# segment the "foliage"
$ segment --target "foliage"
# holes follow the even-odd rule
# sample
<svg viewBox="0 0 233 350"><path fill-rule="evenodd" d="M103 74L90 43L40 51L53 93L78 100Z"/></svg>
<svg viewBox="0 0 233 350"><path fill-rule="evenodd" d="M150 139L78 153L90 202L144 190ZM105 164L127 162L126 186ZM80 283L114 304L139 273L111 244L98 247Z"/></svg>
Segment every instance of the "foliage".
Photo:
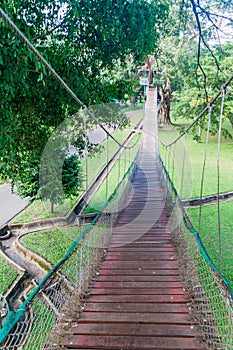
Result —
<svg viewBox="0 0 233 350"><path fill-rule="evenodd" d="M86 178L87 184L91 184L106 163L107 159L108 158L112 157L117 150L119 146L116 142L109 138L96 148L95 157L91 154L81 160L82 177ZM54 209L54 214L49 211L50 204L45 201L44 200L42 204L39 200L36 200L21 213L14 221L14 223L24 222L28 222L45 219L52 217L65 216L71 209L74 205L77 200L78 195L72 198L74 199L66 198L63 204L56 205ZM128 127L123 130L116 130L113 135L116 140L120 143L123 143L128 136L130 132L139 122L142 118L142 111L134 111L132 112L127 112L131 114L130 119L131 123ZM81 194L84 189L85 188L81 188ZM101 152L97 152L100 147ZM116 180L114 183L116 184Z"/></svg>
<svg viewBox="0 0 233 350"><path fill-rule="evenodd" d="M223 84L233 73L232 67L233 61L232 57L233 49L233 44L230 42L222 45L221 50L217 45L213 50L215 56L218 61L221 68L221 73L214 63L211 53L206 49L202 51L201 63L206 75L206 79L203 75L201 71L197 69L196 59L197 55L197 48L195 42L190 41L185 38L165 38L161 48L163 52L164 67L163 74L172 77L171 81L173 106L171 112L174 119L186 117L188 119L192 119L198 116L198 115L206 105L206 103L212 99L219 90ZM231 100L231 87L229 87L225 98L224 115L224 120L228 119L232 125L233 108ZM214 105L211 134L215 134L218 129L221 102L220 98ZM223 134L227 137L232 137L229 130L224 129ZM198 125L203 129L206 124L205 119ZM205 84L206 88L202 89ZM197 133L197 129L193 132Z"/></svg>
<svg viewBox="0 0 233 350"><path fill-rule="evenodd" d="M126 92L129 88L127 77L114 77L106 82L103 78L103 71L111 72L112 67L117 64L120 70L124 70L126 58L131 55L135 65L153 50L160 31L168 15L169 7L169 1L157 1L150 2L143 0L114 1L110 0L76 1L54 0L49 2L42 0L37 1L33 0L11 1L3 0L2 7L13 21L68 84L82 101L87 106L104 102L109 102L110 97L124 98ZM0 136L0 171L3 177L8 177L14 181L23 181L25 169L32 168L39 160L45 145L52 132L68 115L72 115L79 107L37 59L16 36L2 19L0 23L1 29L0 84L1 112L0 121L2 128L2 132Z"/></svg>
<svg viewBox="0 0 233 350"><path fill-rule="evenodd" d="M77 200L77 198L66 198L62 204L59 204L54 207L54 211L55 212L51 213L51 203L48 201L35 200L22 212L16 217L14 218L13 223L23 223L35 221L48 219L54 217L62 217L66 215L71 209L75 204Z"/></svg>
<svg viewBox="0 0 233 350"><path fill-rule="evenodd" d="M21 181L17 181L15 185L17 193L22 197L29 197L31 202L37 199L45 200L49 200L51 204L51 213L53 213L53 205L59 203L63 203L65 198L76 197L81 189L81 166L77 154L73 154L65 158L63 152L56 152L58 153L53 155L53 161L51 165L53 171L48 169L50 164L48 162L46 167L43 167L43 164L39 166L35 166L32 168L25 168ZM60 181L59 172L60 164L64 161L62 168L62 181Z"/></svg>
<svg viewBox="0 0 233 350"><path fill-rule="evenodd" d="M175 1L171 14L173 20L169 35L165 35L160 42L159 48L156 53L157 69L162 70L163 82L169 77L171 81L172 95L174 101L173 106L178 108L172 108L172 117L181 117L186 116L188 119L196 117L199 113L214 96L218 92L222 85L232 75L232 41L233 35L230 42L220 45L221 40L225 39L228 33L227 26L232 25L233 22L231 14L233 10L233 4L229 1L226 2L209 0L206 1L188 0L182 1ZM215 109L215 113L213 118L214 126L211 132L215 133L218 128L220 102L218 102ZM232 108L230 102L226 101L225 108L225 117L232 122ZM224 130L225 136L231 137L230 133ZM202 124L198 125L202 128Z"/></svg>

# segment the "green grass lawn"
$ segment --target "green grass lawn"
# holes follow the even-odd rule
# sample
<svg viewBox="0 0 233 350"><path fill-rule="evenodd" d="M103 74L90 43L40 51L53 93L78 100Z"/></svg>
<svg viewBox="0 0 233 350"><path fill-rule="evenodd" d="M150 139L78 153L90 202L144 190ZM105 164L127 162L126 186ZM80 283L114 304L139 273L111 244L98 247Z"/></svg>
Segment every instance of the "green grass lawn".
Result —
<svg viewBox="0 0 233 350"><path fill-rule="evenodd" d="M72 208L76 202L78 198L72 198L70 199L66 199L63 204L60 205L58 204L54 206L54 212L55 213L51 214L50 209L50 203L45 201L35 201L18 216L14 219L13 223L29 222L39 220L48 219L54 217L65 216ZM107 162L107 160L111 158L118 149L119 145L112 139L110 138L104 141L101 145L101 152L96 154L93 157L89 156L82 160L83 176L85 180L83 184L83 189L82 194L85 189L87 184L87 186L91 184ZM122 130L118 130L114 132L114 137L119 143L123 143L131 131L138 123L142 119L143 115L143 110L137 110L135 111L131 111L130 116L130 125L126 129Z"/></svg>
<svg viewBox="0 0 233 350"><path fill-rule="evenodd" d="M70 227L52 230L46 230L27 234L21 238L23 244L46 259L54 265L60 261L65 255L71 246L78 238L83 231L87 228L86 226L80 227ZM103 224L98 225L94 225L86 232L85 237L76 247L69 256L67 260L62 264L61 269L66 275L68 277L76 284L80 276L80 264L83 271L94 252L96 247L102 247L102 239L108 231L108 228Z"/></svg>
<svg viewBox="0 0 233 350"><path fill-rule="evenodd" d="M220 203L220 229L220 244L219 246L218 229L218 222L217 205L213 204L214 205L203 206L201 214L200 235L201 239L210 257L220 272L224 272L223 273L233 288L233 266L232 262L233 250L233 237L232 239L233 231L233 201ZM199 232L199 208L191 208L186 210L189 217L195 229ZM222 264L223 268L221 271L220 260L220 250L222 257Z"/></svg>
<svg viewBox="0 0 233 350"><path fill-rule="evenodd" d="M201 181L202 171L206 147L205 136L205 132L202 135L202 140L199 144L194 140L192 135L188 135L178 142L178 144L170 149L171 156L169 158L169 151L166 151L161 145L160 150L162 157L166 162L170 175L174 174L172 178L175 185L181 198L194 198L200 197ZM217 204L213 204L202 208L202 212L200 230L200 236L208 254L218 269L220 269L220 258L218 236ZM222 260L222 271L233 287L233 276L232 257L233 251L232 244L233 222L233 200L225 203L221 203L221 238ZM233 191L233 143L231 139L222 137L220 151L220 192L224 192ZM209 137L208 149L204 181L203 195L206 196L218 193L217 174L218 135ZM160 139L166 144L172 142L180 134L173 128L160 129L159 135ZM199 208L191 208L186 211L195 229L199 232ZM223 126L232 132L232 127L226 122ZM183 192L181 189L181 183L183 183ZM174 153L174 161L174 167L172 159ZM185 153L185 162L183 162L183 158ZM182 172L184 168L183 176L182 178Z"/></svg>
<svg viewBox="0 0 233 350"><path fill-rule="evenodd" d="M126 107L122 107L122 109L124 112L133 111L139 110L144 108L145 104L144 100L143 102L136 101L138 102L136 103L135 107L132 107L130 102L128 100L128 105Z"/></svg>
<svg viewBox="0 0 233 350"><path fill-rule="evenodd" d="M205 136L203 133L202 142L199 143L194 140L192 135L188 135L171 148L170 152L171 156L169 161L170 163L169 169L172 174L172 160L174 157L175 163L175 170L174 183L180 194L181 192L180 184L183 180L184 186L182 198L191 198L200 197L201 179L206 146L205 141ZM221 140L220 159L220 192L232 191L233 175L233 143L231 139L225 139L223 136ZM217 193L217 159L216 157L218 148L217 139L217 135L209 138L208 151L205 172L203 195L209 195ZM179 134L173 129L172 131L166 130L161 130L159 133L160 140L167 144L174 140ZM168 157L168 150L166 156L162 146L160 148L163 158ZM185 170L183 179L182 176L183 164ZM183 158L184 153L185 155L185 162L183 163Z"/></svg>
<svg viewBox="0 0 233 350"><path fill-rule="evenodd" d="M59 229L49 230L45 230L37 232L30 233L25 235L21 238L22 243L33 251L37 253L45 258L54 265L63 257L69 248L77 238L78 238L85 228L86 227L80 226L81 227L75 226L73 227L68 227ZM93 236L102 234L106 228L105 225L96 225L91 228L91 233Z"/></svg>
<svg viewBox="0 0 233 350"><path fill-rule="evenodd" d="M51 230L46 230L38 232L28 233L30 234L24 235L21 239L22 243L28 247L35 252L44 257L53 264L56 264L65 254L68 249L74 241L81 233L84 229L81 227L75 227L77 226L73 227Z"/></svg>
<svg viewBox="0 0 233 350"><path fill-rule="evenodd" d="M0 279L1 283L0 284L0 294L4 294L8 289L17 277L18 275L15 269L12 268L4 259L0 257L0 267L1 265L0 274Z"/></svg>
<svg viewBox="0 0 233 350"><path fill-rule="evenodd" d="M25 222L25 223L44 219L48 219L54 217L60 217L65 216L75 203L77 199L75 198L71 198L73 199L66 199L63 204L55 205L53 214L51 214L50 210L50 206L51 206L49 201L40 201L36 200L31 204L18 216L13 220L13 224L21 223Z"/></svg>

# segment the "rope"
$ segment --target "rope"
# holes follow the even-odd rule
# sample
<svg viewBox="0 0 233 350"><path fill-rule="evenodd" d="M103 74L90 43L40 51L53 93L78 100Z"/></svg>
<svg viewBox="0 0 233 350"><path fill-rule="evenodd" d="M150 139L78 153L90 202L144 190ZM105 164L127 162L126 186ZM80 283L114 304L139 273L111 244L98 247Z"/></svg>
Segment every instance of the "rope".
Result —
<svg viewBox="0 0 233 350"><path fill-rule="evenodd" d="M109 168L108 163L109 165L109 138L107 134L107 147L106 154L107 170L107 176L105 182L106 180L105 196L106 200L108 197L108 182Z"/></svg>
<svg viewBox="0 0 233 350"><path fill-rule="evenodd" d="M183 160L182 165L181 180L180 194L181 200L183 196L183 194L184 180L185 164L186 156L185 158L186 152L186 146L187 134L186 132L184 145ZM170 148L170 145L169 146Z"/></svg>
<svg viewBox="0 0 233 350"><path fill-rule="evenodd" d="M167 165L169 173L170 171L171 154L171 146L169 146L168 149L168 164Z"/></svg>
<svg viewBox="0 0 233 350"><path fill-rule="evenodd" d="M222 255L221 236L221 230L220 211L220 200L219 196L220 192L220 155L221 135L222 127L223 115L225 99L226 89L223 88L222 93L222 101L220 113L219 129L218 138L218 145L217 164L217 190L218 198L217 202L218 212L218 236L219 256L219 263L221 273L223 271L222 266Z"/></svg>
<svg viewBox="0 0 233 350"><path fill-rule="evenodd" d="M85 158L85 170L86 186L86 191L88 187L88 181L89 183L88 178L88 152L87 139L85 136L85 145L84 149L85 155L84 154ZM87 134L86 119L85 111L83 111L83 119L84 131L85 135Z"/></svg>
<svg viewBox="0 0 233 350"><path fill-rule="evenodd" d="M201 180L200 198L200 204L199 215L198 230L200 234L201 217L202 213L202 201L203 195L204 179L206 164L207 154L208 150L209 134L211 122L212 111L213 107L209 105L209 113L207 130L206 137L206 143L204 159L203 164Z"/></svg>
<svg viewBox="0 0 233 350"><path fill-rule="evenodd" d="M174 177L175 165L175 161L176 147L177 143L175 143L174 146L173 155L172 170L171 177L174 182Z"/></svg>

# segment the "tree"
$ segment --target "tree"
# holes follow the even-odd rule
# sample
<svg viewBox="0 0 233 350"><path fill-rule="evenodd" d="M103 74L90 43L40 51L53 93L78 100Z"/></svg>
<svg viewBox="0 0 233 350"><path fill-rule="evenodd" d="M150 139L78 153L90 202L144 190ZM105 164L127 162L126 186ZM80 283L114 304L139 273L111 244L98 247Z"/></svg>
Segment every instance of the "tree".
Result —
<svg viewBox="0 0 233 350"><path fill-rule="evenodd" d="M221 68L221 74L213 63L211 55L207 49L202 51L202 66L206 73L206 89L202 89L199 87L204 85L204 78L201 72L196 73L196 55L192 55L186 54L181 50L183 59L176 63L175 67L178 75L174 75L172 84L173 90L173 115L176 119L186 116L186 118L191 119L195 118L206 106L206 91L209 97L209 101L218 92L220 88L225 82L227 78L231 76L233 72L232 67L233 62L232 58L233 50L233 45L231 42L221 46L221 50L217 47L213 49L213 52L218 61ZM220 100L215 102L215 107L213 113L211 133L213 134L217 132L220 110ZM232 120L233 110L231 100L231 95L227 94L225 98L224 118L229 120L232 125ZM200 129L205 128L206 122L205 117L199 124ZM223 129L223 134L227 137L231 137L231 135L227 129ZM195 138L199 141L198 130L194 130Z"/></svg>
<svg viewBox="0 0 233 350"><path fill-rule="evenodd" d="M123 72L126 59L130 55L134 58L135 65L151 52L154 48L169 12L169 1L123 0L116 1L110 0L76 1L54 0L49 2L42 0L24 0L20 1L12 0L3 0L2 7L19 28L29 39L75 92L86 106L108 101L115 91L118 98L123 97L130 85L125 83L125 79L115 77L109 84L103 77L103 73L110 70L116 63ZM2 19L0 25L1 29L0 84L1 111L0 122L3 130L0 136L0 169L1 175L15 182L24 178L25 169L33 169L34 164L38 163L46 143L54 129L69 115L71 115L80 108L64 90L63 88L18 38ZM82 130L76 138L82 140Z"/></svg>
<svg viewBox="0 0 233 350"><path fill-rule="evenodd" d="M34 165L34 168L25 168L24 177L17 181L14 185L17 194L24 198L29 198L30 202L32 202L37 199L50 201L51 205L51 213L54 213L54 204L62 204L65 198L77 197L82 187L81 185L82 181L82 174L80 162L77 154L66 155L65 160L63 152L58 151L52 162L52 172L49 166L40 168L40 165ZM60 181L59 171L60 165L63 161L62 172L62 181ZM57 166L53 166L55 161Z"/></svg>
<svg viewBox="0 0 233 350"><path fill-rule="evenodd" d="M168 77L167 76L166 84L160 86L159 93L161 98L160 105L158 113L159 123L160 125L165 124L171 124L170 111L171 95L172 95L170 78Z"/></svg>
<svg viewBox="0 0 233 350"><path fill-rule="evenodd" d="M233 5L230 1L224 4L218 0L214 2L210 0L206 1L187 0L182 2L182 7L174 5L172 15L177 24L171 28L169 35L162 38L156 58L157 64L160 70L162 68L164 81L171 77L171 85L173 105L173 113L176 117L183 116L190 118L196 117L210 99L218 91L221 86L232 73L226 67L224 61L224 56L228 56L225 45L219 45L216 39L216 35L222 34L221 22L218 21L223 18L226 22L233 23L228 13L233 10ZM212 131L214 132L218 125L218 119L216 115L215 119L215 126ZM231 120L231 113L227 113L227 118ZM186 11L180 12L181 8ZM228 11L226 15L226 7ZM163 87L161 91L163 94ZM169 110L169 104L167 110Z"/></svg>

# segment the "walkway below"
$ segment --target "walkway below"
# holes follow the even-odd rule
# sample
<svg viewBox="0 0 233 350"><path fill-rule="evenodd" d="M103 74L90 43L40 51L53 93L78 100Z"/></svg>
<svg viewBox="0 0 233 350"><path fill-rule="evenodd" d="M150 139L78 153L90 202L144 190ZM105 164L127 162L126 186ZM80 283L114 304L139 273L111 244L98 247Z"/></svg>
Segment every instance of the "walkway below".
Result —
<svg viewBox="0 0 233 350"><path fill-rule="evenodd" d="M148 133L143 138L138 168L132 181L132 185L127 204L122 210L109 247L108 252L102 264L98 275L93 283L93 287L86 301L86 305L80 317L74 320L64 344L64 349L110 349L114 350L173 349L198 350L202 348L197 339L197 329L190 314L188 301L180 276L170 233L167 229L168 218L164 208L164 193L160 180L159 169L156 163L156 142L153 129L145 122L143 132Z"/></svg>
<svg viewBox="0 0 233 350"><path fill-rule="evenodd" d="M1 186L0 187L0 214L1 212L0 219L0 228L2 227L21 211L25 208L28 204L26 200L21 198L15 194L11 192L11 185L9 184L5 184Z"/></svg>

